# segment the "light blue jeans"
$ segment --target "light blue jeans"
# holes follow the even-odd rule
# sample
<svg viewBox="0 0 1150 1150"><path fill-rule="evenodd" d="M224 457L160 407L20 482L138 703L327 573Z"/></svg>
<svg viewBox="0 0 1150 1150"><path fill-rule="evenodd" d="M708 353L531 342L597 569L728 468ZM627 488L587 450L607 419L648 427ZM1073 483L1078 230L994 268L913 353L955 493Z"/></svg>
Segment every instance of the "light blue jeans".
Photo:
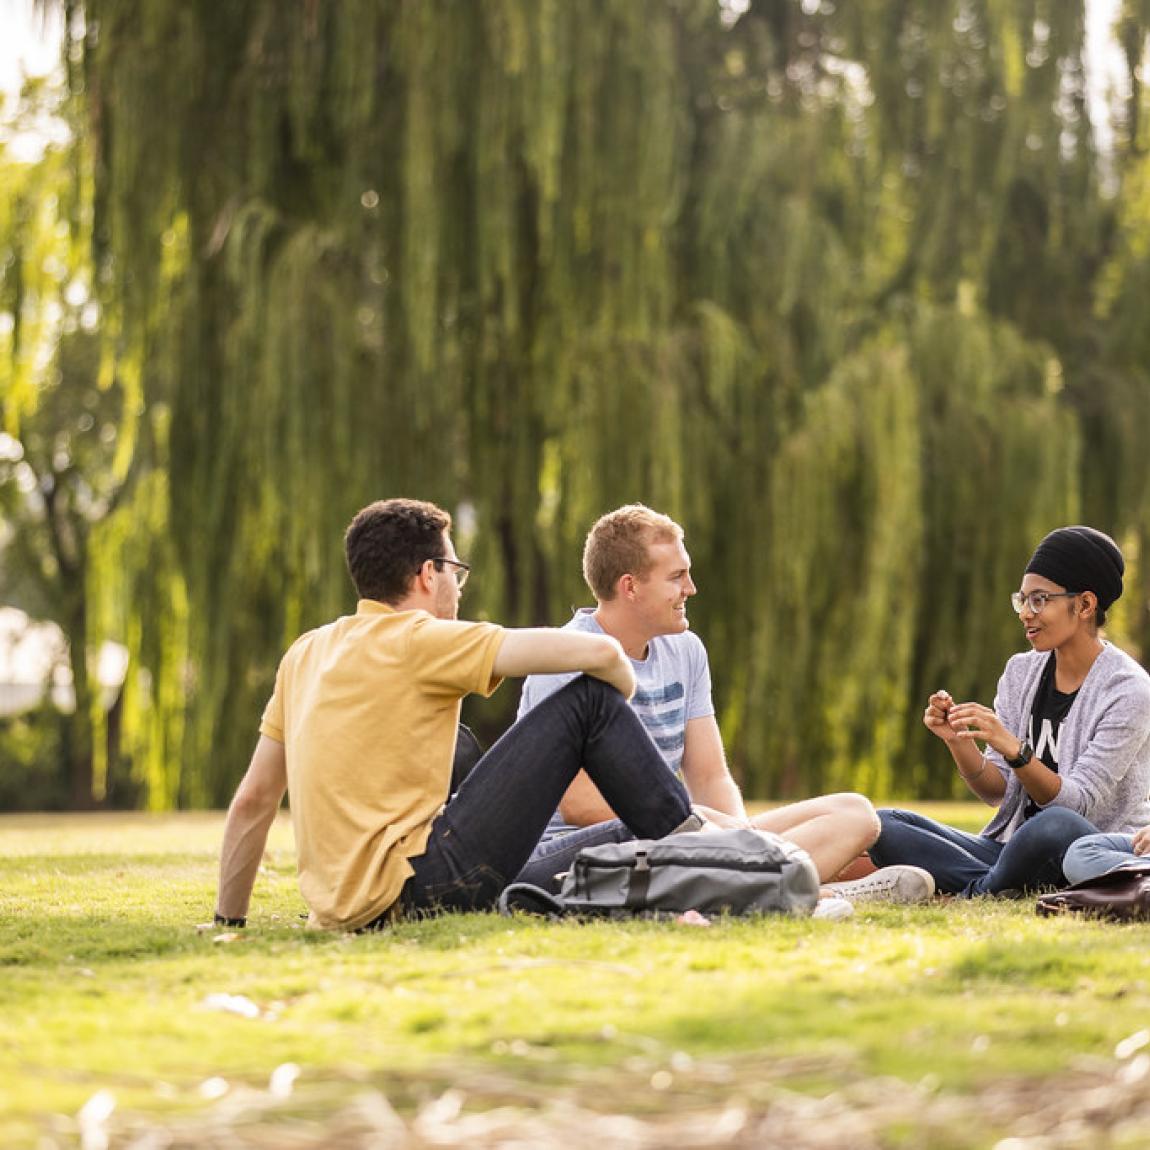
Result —
<svg viewBox="0 0 1150 1150"><path fill-rule="evenodd" d="M1114 868L1139 860L1133 849L1133 834L1099 833L1080 838L1070 846L1063 859L1062 868L1068 883L1077 883L1104 873Z"/></svg>
<svg viewBox="0 0 1150 1150"><path fill-rule="evenodd" d="M535 848L530 858L516 879L517 882L528 882L558 894L561 875L572 867L576 857L583 848L629 841L636 837L620 819L612 820L564 831L543 838Z"/></svg>

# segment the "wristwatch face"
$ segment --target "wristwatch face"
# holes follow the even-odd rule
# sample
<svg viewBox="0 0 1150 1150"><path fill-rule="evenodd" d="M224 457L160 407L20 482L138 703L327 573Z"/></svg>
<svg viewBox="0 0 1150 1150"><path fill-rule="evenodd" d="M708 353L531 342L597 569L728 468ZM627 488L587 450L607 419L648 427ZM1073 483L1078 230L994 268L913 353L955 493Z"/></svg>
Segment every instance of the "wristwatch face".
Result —
<svg viewBox="0 0 1150 1150"><path fill-rule="evenodd" d="M1008 765L1015 769L1019 769L1027 765L1032 759L1033 752L1029 742L1024 740L1021 746L1017 757L1008 761Z"/></svg>

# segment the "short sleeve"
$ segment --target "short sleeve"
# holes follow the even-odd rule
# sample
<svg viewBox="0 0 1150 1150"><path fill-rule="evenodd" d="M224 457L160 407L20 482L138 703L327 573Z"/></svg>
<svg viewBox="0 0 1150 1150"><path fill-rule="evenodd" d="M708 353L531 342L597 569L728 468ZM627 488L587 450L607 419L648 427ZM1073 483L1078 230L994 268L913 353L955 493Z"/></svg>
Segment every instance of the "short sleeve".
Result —
<svg viewBox="0 0 1150 1150"><path fill-rule="evenodd" d="M259 729L261 734L273 739L279 743L284 743L284 720L282 687L284 674L284 662L282 659L277 672L275 686L262 715Z"/></svg>
<svg viewBox="0 0 1150 1150"><path fill-rule="evenodd" d="M493 666L503 638L503 628L491 623L439 620L428 616L412 629L409 652L412 674L430 692L460 696L471 692L489 697L502 680L494 674Z"/></svg>
<svg viewBox="0 0 1150 1150"><path fill-rule="evenodd" d="M709 659L704 643L691 632L692 650L689 665L690 676L689 681L690 687L687 711L685 718L688 722L697 718L715 715L712 693L712 684L709 666Z"/></svg>

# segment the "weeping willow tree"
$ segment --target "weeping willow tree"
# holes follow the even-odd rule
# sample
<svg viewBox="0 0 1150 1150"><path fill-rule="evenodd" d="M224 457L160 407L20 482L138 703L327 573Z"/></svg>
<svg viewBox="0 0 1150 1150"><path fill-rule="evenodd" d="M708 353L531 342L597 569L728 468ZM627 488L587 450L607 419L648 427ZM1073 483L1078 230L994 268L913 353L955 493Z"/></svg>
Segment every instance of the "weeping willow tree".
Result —
<svg viewBox="0 0 1150 1150"><path fill-rule="evenodd" d="M1111 257L1102 271L1077 390L1084 424L1107 464L1085 470L1083 498L1089 514L1112 525L1137 557L1135 593L1119 603L1127 629L1144 661L1150 649L1150 461L1145 448L1150 439L1150 336L1145 319L1150 288L1150 101L1144 86L1150 6L1145 0L1130 0L1125 4L1117 35L1125 57L1127 87L1116 124L1116 213Z"/></svg>
<svg viewBox="0 0 1150 1150"><path fill-rule="evenodd" d="M696 175L696 285L751 345L737 385L745 399L728 437L729 486L717 506L695 508L689 522L710 525L706 554L737 574L732 594L700 603L702 627L737 678L725 698L724 729L756 793L796 793L851 784L876 793L947 791L951 776L934 781L919 719L923 697L944 681L957 695L990 698L997 670L1018 639L1005 597L1037 537L1078 514L1079 422L1063 394L1064 363L1049 334L1003 292L1007 267L1071 264L1094 252L1107 215L1093 179L1094 157L1082 107L1082 11L1073 5L851 5L824 18L783 4L753 6L729 41ZM1051 301L1062 322L1073 301ZM735 590L750 571L755 589Z"/></svg>
<svg viewBox="0 0 1150 1150"><path fill-rule="evenodd" d="M84 210L86 180L91 178L82 142L74 138L53 141L34 160L10 157L4 137L25 135L47 123L74 123L75 109L55 87L36 80L26 86L21 105L0 137L0 574L4 601L58 624L65 638L74 704L58 723L62 734L54 761L42 765L52 782L43 794L83 809L106 796L117 743L97 676L98 640L112 630L101 616L99 585L94 576L96 541L132 490L138 472L134 415L127 410L125 389L110 356L102 354L88 258L90 214Z"/></svg>
<svg viewBox="0 0 1150 1150"><path fill-rule="evenodd" d="M559 622L584 597L578 547L593 516L639 498L683 521L702 592L692 615L711 648L724 734L750 794L780 796L851 784L878 792L946 793L953 783L923 766L920 701L937 684L984 699L1016 637L1005 597L1042 532L1089 509L1106 525L1131 523L1141 491L1095 481L1095 425L1129 434L1107 411L1091 420L1086 366L1100 330L1116 332L1104 369L1120 388L1140 389L1134 317L1144 293L1144 252L1114 253L1115 202L1102 195L1085 104L1083 6L1052 0L815 4L760 0L744 11L709 0L348 0L344 3L93 0L65 4L71 89L84 102L96 165L93 252L105 331L158 460L132 509L100 536L106 621L119 620L136 655L132 723L152 804L222 802L243 766L281 648L298 632L351 605L338 547L343 525L364 501L399 492L435 499L459 512L459 544L481 573L470 612L514 623ZM1130 8L1127 41L1136 45L1146 15Z"/></svg>

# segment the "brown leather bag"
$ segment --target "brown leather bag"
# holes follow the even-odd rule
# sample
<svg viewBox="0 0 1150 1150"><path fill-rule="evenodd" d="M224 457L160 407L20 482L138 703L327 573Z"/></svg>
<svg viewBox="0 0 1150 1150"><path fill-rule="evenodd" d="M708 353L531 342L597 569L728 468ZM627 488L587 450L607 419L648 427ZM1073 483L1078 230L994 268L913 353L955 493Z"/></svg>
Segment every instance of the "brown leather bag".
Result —
<svg viewBox="0 0 1150 1150"><path fill-rule="evenodd" d="M1126 865L1074 885L1065 890L1039 897L1036 907L1037 914L1046 916L1065 913L1080 913L1095 917L1123 921L1150 920L1150 859Z"/></svg>

